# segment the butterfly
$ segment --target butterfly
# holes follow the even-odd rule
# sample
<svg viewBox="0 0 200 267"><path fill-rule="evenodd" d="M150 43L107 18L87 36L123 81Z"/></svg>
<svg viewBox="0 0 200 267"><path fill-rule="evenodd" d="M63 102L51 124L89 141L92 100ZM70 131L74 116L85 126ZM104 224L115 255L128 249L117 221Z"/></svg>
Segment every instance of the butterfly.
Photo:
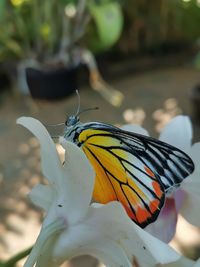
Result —
<svg viewBox="0 0 200 267"><path fill-rule="evenodd" d="M121 202L130 218L142 228L155 221L164 203L166 195L169 192L175 187L179 186L183 179L192 173L194 169L194 164L191 158L185 153L179 149L171 145L153 138L136 133L126 131L112 125L99 122L95 122L81 123L77 114L69 117L65 123L64 138L74 143L81 148L94 168L96 175L93 196L95 201L105 204L111 201L117 201Z"/></svg>

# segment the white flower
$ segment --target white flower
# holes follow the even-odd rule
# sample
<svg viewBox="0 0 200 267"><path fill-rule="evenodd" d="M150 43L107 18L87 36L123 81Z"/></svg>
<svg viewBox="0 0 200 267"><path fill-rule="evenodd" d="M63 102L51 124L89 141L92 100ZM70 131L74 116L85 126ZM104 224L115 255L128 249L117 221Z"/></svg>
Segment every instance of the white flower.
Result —
<svg viewBox="0 0 200 267"><path fill-rule="evenodd" d="M199 210L200 202L200 164L199 160L200 152L200 143L192 144L192 128L190 120L187 116L176 116L163 130L159 138L160 140L170 144L177 147L188 154L191 158L195 164L195 168L194 172L183 181L180 186L171 196L166 198L165 204L157 220L153 223L147 226L146 230L163 241L168 242L172 239L174 235L176 230L177 218L179 212L187 221L196 226L200 226L200 214ZM134 128L131 126L126 126L126 130L136 131L141 134L148 135L147 131L146 131L140 127L134 126Z"/></svg>
<svg viewBox="0 0 200 267"><path fill-rule="evenodd" d="M114 202L104 205L96 204L90 205L94 181L94 173L84 153L75 145L63 140L63 146L66 148L64 165L61 163L54 144L48 133L42 124L38 121L32 118L27 118L21 117L17 122L30 130L39 140L41 147L41 161L43 173L48 180L49 184L44 186L40 184L33 188L30 194L31 201L46 211L46 216L43 223L41 231L35 244L24 266L25 267L31 267L35 265L37 267L55 267L60 265L66 260L79 255L88 254L95 256L108 266L115 267L130 267L135 258L140 267L152 267L156 264L166 264L180 260L180 256L172 249L167 245L153 237L148 233L141 229L130 220L120 203Z"/></svg>
<svg viewBox="0 0 200 267"><path fill-rule="evenodd" d="M172 263L161 265L156 266L158 267L162 267L160 266L165 267L200 267L200 260L199 258L196 262L192 260L188 259L184 257L182 257L177 261Z"/></svg>

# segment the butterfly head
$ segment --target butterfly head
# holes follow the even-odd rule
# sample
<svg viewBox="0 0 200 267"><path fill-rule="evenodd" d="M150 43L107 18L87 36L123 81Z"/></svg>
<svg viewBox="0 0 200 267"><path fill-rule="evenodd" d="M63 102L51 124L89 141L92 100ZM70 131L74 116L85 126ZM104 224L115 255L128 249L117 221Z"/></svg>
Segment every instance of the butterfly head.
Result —
<svg viewBox="0 0 200 267"><path fill-rule="evenodd" d="M71 127L75 125L80 122L79 117L76 115L71 115L73 116L69 116L65 122L65 126L68 128L69 127Z"/></svg>
<svg viewBox="0 0 200 267"><path fill-rule="evenodd" d="M82 123L80 122L79 115L83 113L84 112L91 110L95 110L98 109L97 107L93 108L88 108L81 111L80 110L80 96L78 92L78 90L76 90L76 93L78 97L78 107L76 112L75 115L72 115L67 118L65 122L64 137L64 138L77 144L77 145L79 144L78 137L81 131L82 127Z"/></svg>
<svg viewBox="0 0 200 267"><path fill-rule="evenodd" d="M79 133L79 129L81 124L78 116L76 115L71 115L73 116L69 116L65 122L64 137L67 140L72 142L76 144L78 144L78 140L77 140Z"/></svg>

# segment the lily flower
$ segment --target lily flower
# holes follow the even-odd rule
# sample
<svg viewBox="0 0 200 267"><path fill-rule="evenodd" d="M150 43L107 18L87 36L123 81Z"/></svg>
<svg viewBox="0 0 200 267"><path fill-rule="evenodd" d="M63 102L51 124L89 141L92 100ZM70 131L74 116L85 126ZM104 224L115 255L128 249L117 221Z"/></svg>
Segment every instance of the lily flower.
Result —
<svg viewBox="0 0 200 267"><path fill-rule="evenodd" d="M92 168L83 152L75 145L63 139L61 140L62 144L65 148L65 162L61 163L56 147L44 126L37 119L21 117L16 122L27 128L38 138L41 148L41 160L42 172L48 181L47 185L38 184L32 190L30 194L30 198L34 204L43 209L46 213L41 229L40 233L24 267L42 267L46 266L51 267L56 267L61 265L65 261L77 256L88 254L97 258L107 266L114 267L132 267L132 262L136 262L141 267L152 267L158 264L165 264L178 261L182 257L166 244L151 235L132 222L119 202L114 202L104 205L91 203L95 175Z"/></svg>
<svg viewBox="0 0 200 267"><path fill-rule="evenodd" d="M192 128L190 120L187 116L177 116L168 123L161 133L159 139L176 147L180 149L189 155L193 161L195 166L194 172L190 175L181 183L180 187L175 190L171 195L167 196L164 206L161 211L156 221L145 228L151 234L163 241L167 243L172 239L175 233L176 229L178 213L179 213L190 223L196 226L200 227L200 215L199 211L200 201L200 168L199 159L200 147L200 143L196 143L192 146ZM148 135L148 132L142 128L138 126L133 127L128 125L123 128L131 131L135 131L141 134Z"/></svg>

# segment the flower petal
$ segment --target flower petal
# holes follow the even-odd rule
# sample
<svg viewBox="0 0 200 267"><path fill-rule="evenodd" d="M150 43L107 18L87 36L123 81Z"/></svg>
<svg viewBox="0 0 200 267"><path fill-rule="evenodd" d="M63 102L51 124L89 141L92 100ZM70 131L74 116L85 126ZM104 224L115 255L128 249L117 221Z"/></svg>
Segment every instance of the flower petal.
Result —
<svg viewBox="0 0 200 267"><path fill-rule="evenodd" d="M91 255L97 258L103 262L107 266L113 267L128 266L132 266L131 262L125 253L123 248L120 243L114 240L119 237L119 233L115 232L115 236L112 236L112 234L107 234L112 229L116 229L115 224L110 228L111 224L106 223L104 226L104 221L110 220L111 217L109 213L111 204L109 203L108 205L95 209L91 207L87 217L86 216L86 221L68 229L59 237L58 241L55 245L54 256L55 260L62 259L62 263L63 262L70 257L73 257L86 254ZM103 212L102 207L108 208L108 214ZM96 212L100 212L99 216L95 217ZM132 234L134 238L134 231ZM124 230L125 234L126 232L125 228Z"/></svg>
<svg viewBox="0 0 200 267"><path fill-rule="evenodd" d="M175 190L177 191L174 191L172 195L175 201L175 205L177 213L179 213L179 211L181 208L187 195L185 191L183 189L181 185L180 187Z"/></svg>
<svg viewBox="0 0 200 267"><path fill-rule="evenodd" d="M190 150L192 139L192 128L190 119L186 116L182 116L180 115L171 120L166 126L161 133L159 138L160 140L168 143L175 146L175 147L179 148L184 151L187 152Z"/></svg>
<svg viewBox="0 0 200 267"><path fill-rule="evenodd" d="M33 267L42 253L47 253L49 249L45 248L48 243L49 240L54 237L59 233L66 227L65 224L64 220L60 218L56 218L58 219L56 220L50 224L49 223L46 227L42 227L42 228L34 246L31 251L24 265L24 267Z"/></svg>
<svg viewBox="0 0 200 267"><path fill-rule="evenodd" d="M50 207L55 197L55 192L52 187L53 186L47 185L38 184L33 188L29 194L29 197L34 204L35 205L47 211Z"/></svg>
<svg viewBox="0 0 200 267"><path fill-rule="evenodd" d="M62 166L55 146L48 132L44 126L37 120L33 118L29 117L22 117L17 120L17 123L22 125L25 127L35 135L38 139L40 143L41 149L41 159L42 171L45 176L49 181L50 183L54 184L59 181L59 180L61 173L60 171Z"/></svg>
<svg viewBox="0 0 200 267"><path fill-rule="evenodd" d="M145 228L145 230L154 236L166 243L167 243L172 239L175 234L176 229L177 217L177 213L174 199L170 198L166 198L165 204L160 213L156 221ZM164 228L164 232L163 230Z"/></svg>
<svg viewBox="0 0 200 267"><path fill-rule="evenodd" d="M200 202L200 195L198 195L196 194L198 190L194 184L193 190L193 194L191 197L192 192L191 188L190 191L186 196L184 200L184 202L179 212L189 223L195 226L200 227L200 214L199 210Z"/></svg>
<svg viewBox="0 0 200 267"><path fill-rule="evenodd" d="M44 245L37 260L36 265L35 267L42 267L46 266L51 267L57 267L59 266L57 262L52 259L52 257L55 241L56 243L57 236L51 236Z"/></svg>
<svg viewBox="0 0 200 267"><path fill-rule="evenodd" d="M146 130L140 126L135 124L126 124L122 126L121 129L127 131L143 135L148 136L149 136L149 133L146 131L148 130Z"/></svg>
<svg viewBox="0 0 200 267"><path fill-rule="evenodd" d="M196 263L195 262L194 266L191 267L200 267L200 259L198 259Z"/></svg>
<svg viewBox="0 0 200 267"><path fill-rule="evenodd" d="M76 221L81 219L85 214L88 208L91 201L94 184L95 173L94 173L93 169L84 153L74 144L65 140L62 140L62 144L65 149L65 162L63 166L63 180L62 185L59 189L59 195L57 201L57 205L61 206L59 209L62 216L66 214L67 219L70 224Z"/></svg>
<svg viewBox="0 0 200 267"><path fill-rule="evenodd" d="M194 225L199 227L200 225L200 214L199 210L200 202L200 170L199 159L200 147L200 143L197 143L192 147L191 152L191 156L195 164L195 169L193 173L186 179L185 179L181 185L181 190L183 190L185 194L184 200L180 210L181 215L190 223Z"/></svg>
<svg viewBox="0 0 200 267"><path fill-rule="evenodd" d="M138 226L130 220L125 211L122 207L120 203L116 202L110 203L110 204L94 210L96 214L92 216L97 221L101 221L101 224L98 224L100 228L99 232L104 233L112 239L121 244L129 258L132 262L134 256L139 264L139 265L144 266L153 266L157 263L165 263L176 260L180 257L176 252L167 245L152 236ZM109 225L113 225L113 228L110 228Z"/></svg>
<svg viewBox="0 0 200 267"><path fill-rule="evenodd" d="M122 262L123 259L123 266L128 266L124 260L122 250L126 255L131 263L135 257L140 266L147 267L152 267L159 263L165 263L174 261L179 259L180 256L172 249L167 245L158 240L133 223L129 218L120 203L116 202L113 202L106 205L95 207L90 207L88 215L83 223L68 229L65 234L62 234L59 238L55 246L54 254L55 258L62 258L64 261L68 255L74 254L74 256L78 254L80 250L84 251L87 247L87 253L90 254L95 250L97 254L95 256L101 259L103 254L107 255L111 257L111 262L115 262L117 258L117 262L121 264L118 258L119 255ZM117 252L114 244L119 244L121 248ZM114 267L118 265L110 265ZM73 247L73 254L71 250ZM98 252L100 253L98 257Z"/></svg>
<svg viewBox="0 0 200 267"><path fill-rule="evenodd" d="M164 264L176 261L180 258L180 255L176 252L168 245L164 243L158 239L152 236L143 230L143 229L140 228L138 229L140 238L141 238L146 245L147 249L148 248L152 255L155 259L157 263Z"/></svg>
<svg viewBox="0 0 200 267"><path fill-rule="evenodd" d="M194 261L187 258L183 256L179 259L179 260L172 263L161 265L157 266L160 267L200 267L200 263L199 265L196 265Z"/></svg>
<svg viewBox="0 0 200 267"><path fill-rule="evenodd" d="M200 163L199 159L200 151L200 142L198 142L194 144L191 148L190 152L190 156L192 159L194 163L195 167L195 172L197 175L197 177L200 173Z"/></svg>
<svg viewBox="0 0 200 267"><path fill-rule="evenodd" d="M132 267L132 265L121 247L117 244L111 240L105 238L100 240L96 239L90 240L91 236L91 232L88 227L84 227L79 226L75 228L69 233L62 234L62 241L61 239L58 246L56 243L56 248L59 248L54 251L53 260L57 262L59 266L65 261L78 256L86 255L90 255L98 259L102 262L107 266L112 267L122 267L120 266ZM61 245L63 244L65 245L63 250ZM93 234L93 228L92 231Z"/></svg>

